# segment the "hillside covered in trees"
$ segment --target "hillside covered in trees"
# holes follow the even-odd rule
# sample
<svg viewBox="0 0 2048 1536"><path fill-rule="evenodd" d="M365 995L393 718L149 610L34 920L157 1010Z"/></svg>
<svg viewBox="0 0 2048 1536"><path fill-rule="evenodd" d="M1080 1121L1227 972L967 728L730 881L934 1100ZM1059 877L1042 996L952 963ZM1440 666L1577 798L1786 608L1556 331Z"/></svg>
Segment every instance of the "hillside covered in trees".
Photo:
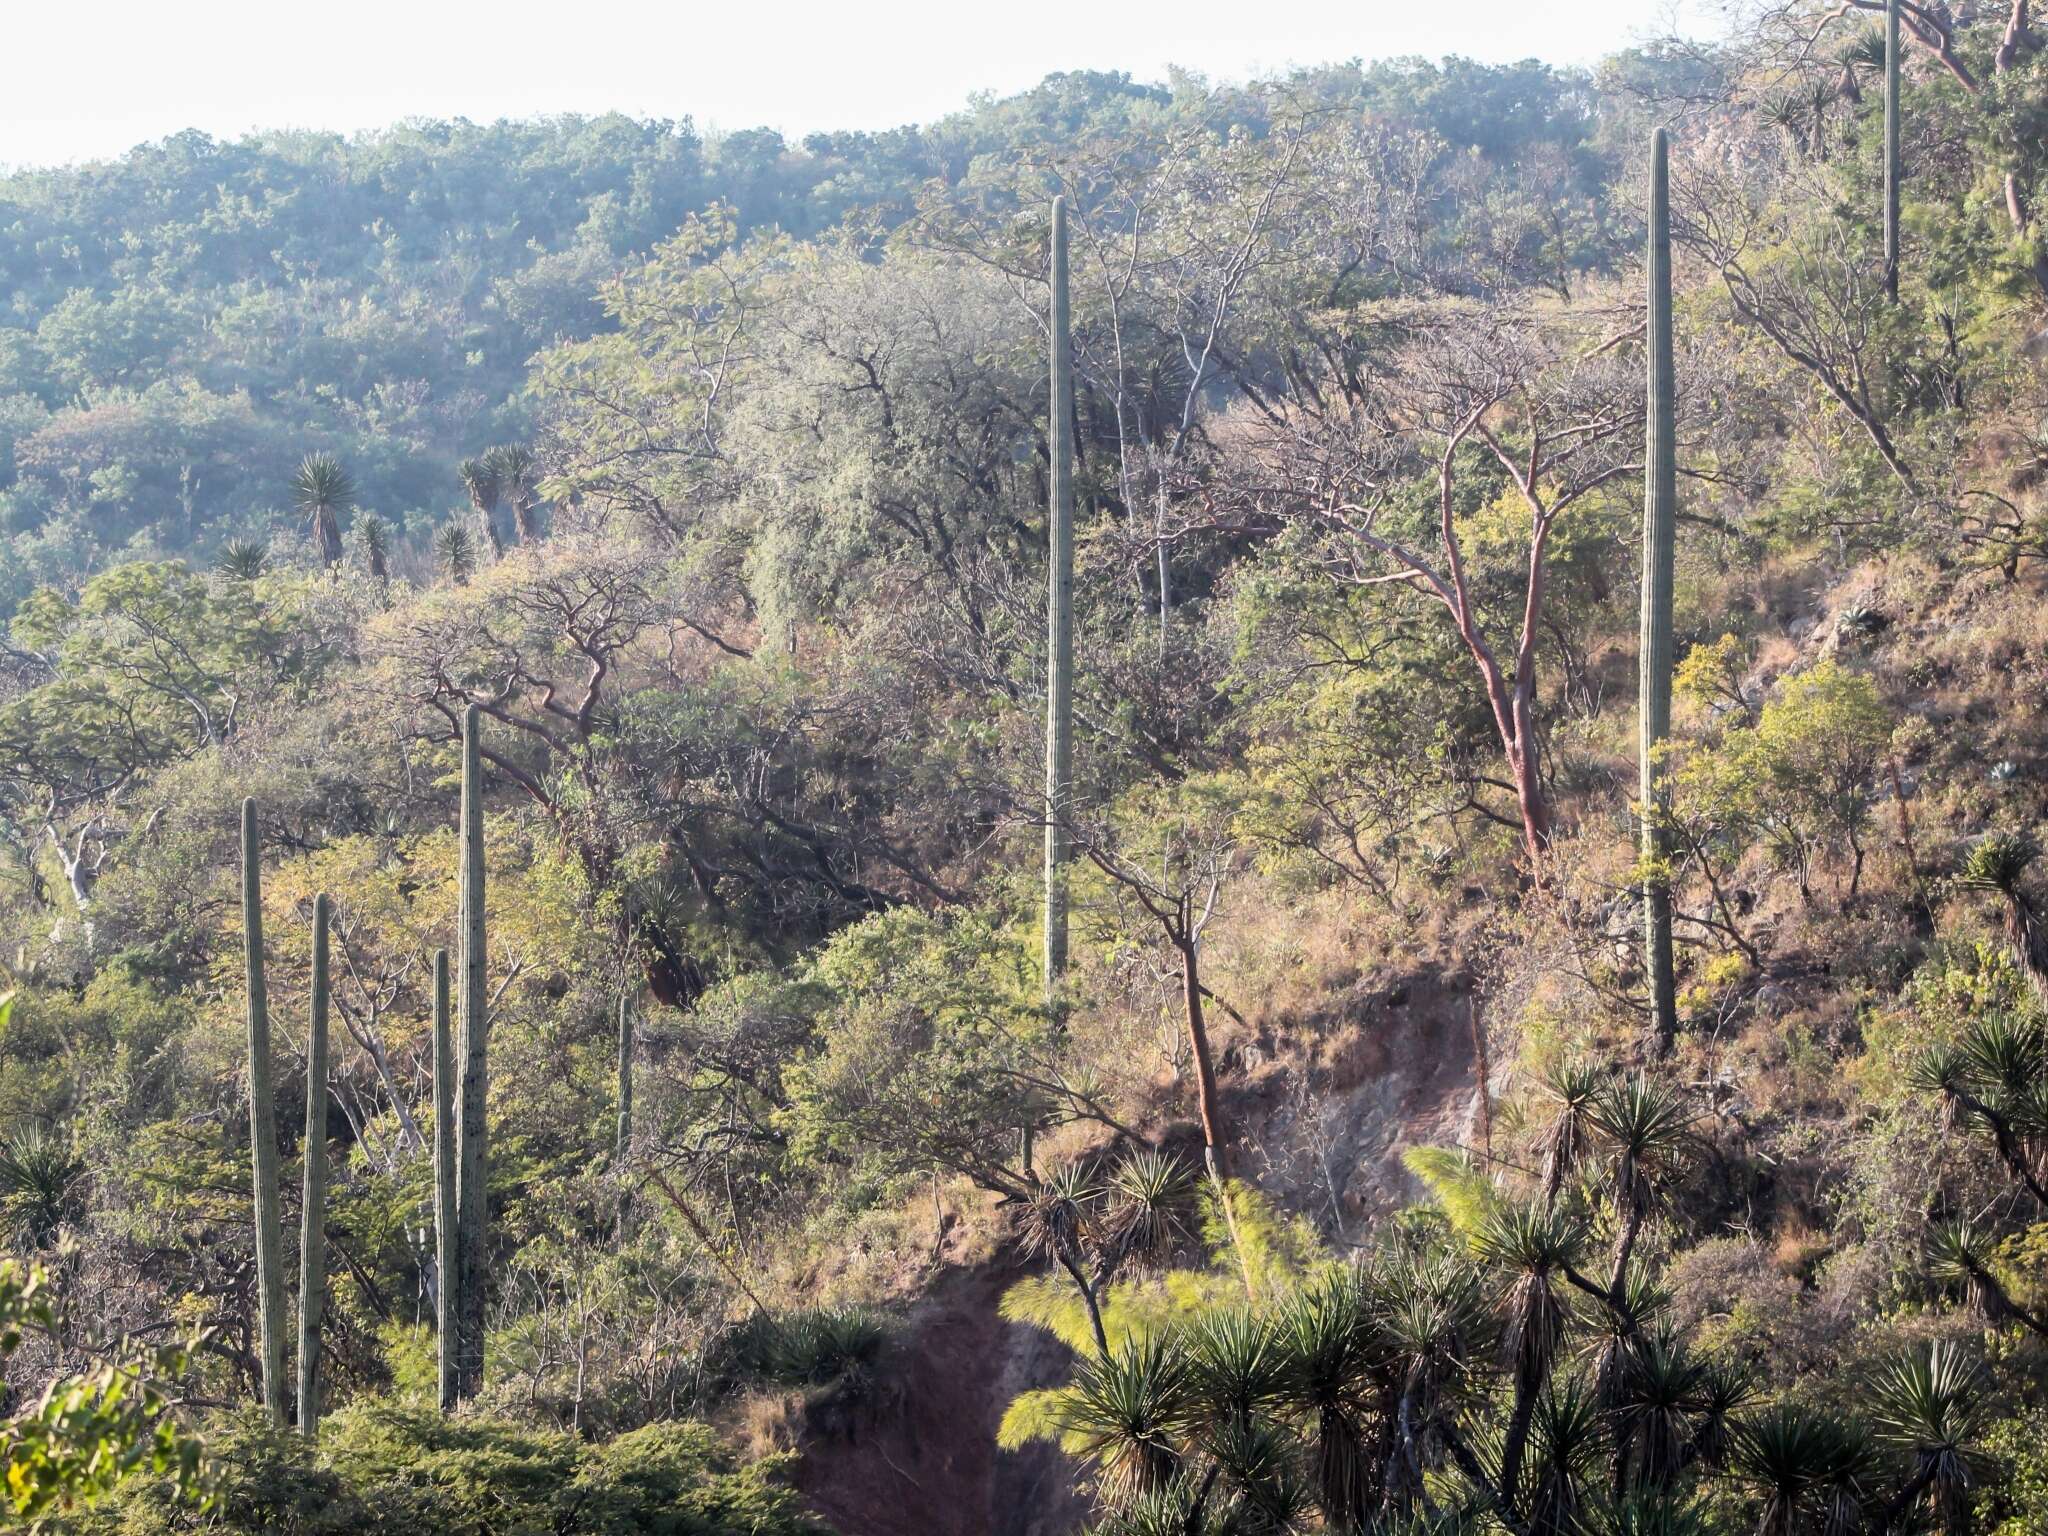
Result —
<svg viewBox="0 0 2048 1536"><path fill-rule="evenodd" d="M1313 69L1242 85L1069 74L920 129L806 139L607 119L160 142L118 162L0 179L0 1451L0 1516L84 1536L181 1532L1241 1536L1309 1531L1594 1536L2048 1532L2048 230L2048 29L2012 4L1770 0L1722 42L1634 48L1588 71L1413 61Z"/></svg>

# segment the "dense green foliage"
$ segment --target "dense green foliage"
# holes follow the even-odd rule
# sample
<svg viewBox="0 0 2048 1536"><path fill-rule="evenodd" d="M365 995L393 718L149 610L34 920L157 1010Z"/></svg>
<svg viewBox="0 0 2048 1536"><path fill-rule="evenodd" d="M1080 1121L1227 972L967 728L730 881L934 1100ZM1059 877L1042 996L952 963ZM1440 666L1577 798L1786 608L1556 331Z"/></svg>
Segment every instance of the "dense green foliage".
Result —
<svg viewBox="0 0 2048 1536"><path fill-rule="evenodd" d="M1884 283L1880 6L1791 0L1712 48L1649 47L1585 73L1412 63L1310 70L1241 87L1072 75L915 132L807 142L610 121L155 146L111 165L0 185L15 310L0 318L0 494L9 636L0 657L0 957L20 1002L0 1031L0 1214L59 1302L8 1364L18 1395L107 1366L118 1338L197 1335L162 1432L210 1439L216 1511L168 1502L140 1460L85 1530L799 1531L797 1484L852 1532L876 1498L998 1501L984 1430L1001 1415L1048 1508L1075 1491L1111 1532L2027 1532L2040 1523L2048 1329L2048 932L2037 852L2048 832L2048 379L2041 40L2002 16L1908 9L1897 302ZM311 1138L328 1150L318 1436L281 1436L241 1412L265 1385L252 1169L291 1201ZM1070 218L1073 404L1072 801L1047 807L1048 235L1054 193ZM1654 124L1670 128L1674 505L1670 601L1641 612L1647 398L1644 164ZM330 897L332 1047L324 1084L306 1072L313 901ZM1043 847L1068 850L1070 944L1056 1010L1043 994ZM1669 732L1639 756L1636 648L1646 628L1674 662ZM1670 894L1673 1028L1650 1028L1644 886ZM263 932L270 1072L251 1072L242 944ZM440 952L461 956L464 1052L430 1026ZM242 798L256 802L264 864L243 917L235 849ZM441 1415L435 1319L462 1333L461 1404ZM269 1275L305 1244L291 1209L261 1227ZM455 1146L488 1128L451 1244ZM1068 1347L1072 1380L1049 1385L1033 1327Z"/></svg>

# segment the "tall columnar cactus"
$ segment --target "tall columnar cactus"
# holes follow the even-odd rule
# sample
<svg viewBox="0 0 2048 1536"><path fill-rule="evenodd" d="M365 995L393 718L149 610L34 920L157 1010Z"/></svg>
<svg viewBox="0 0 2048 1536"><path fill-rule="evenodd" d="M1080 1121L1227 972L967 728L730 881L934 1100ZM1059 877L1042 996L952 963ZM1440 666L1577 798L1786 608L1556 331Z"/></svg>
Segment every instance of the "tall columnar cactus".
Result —
<svg viewBox="0 0 2048 1536"><path fill-rule="evenodd" d="M330 995L329 960L330 899L324 892L316 896L313 911L311 995L306 1087L306 1111L303 1156L300 1309L298 1344L298 1420L300 1432L309 1437L316 1436L320 1409L318 1385L321 1329L325 1303L325 1239L328 1023Z"/></svg>
<svg viewBox="0 0 2048 1536"><path fill-rule="evenodd" d="M1675 408L1668 188L1668 137L1661 127L1652 137L1649 195L1646 448L1639 679L1639 740L1645 911L1646 969L1650 978L1656 1038L1660 1048L1668 1048L1676 1032L1671 892L1665 874L1668 792L1659 747L1669 735L1673 654L1672 602L1676 525Z"/></svg>
<svg viewBox="0 0 2048 1536"><path fill-rule="evenodd" d="M1884 279L1888 297L1896 303L1898 294L1900 251L1901 122L1900 117L1901 51L1899 0L1887 0L1885 20L1884 160Z"/></svg>
<svg viewBox="0 0 2048 1536"><path fill-rule="evenodd" d="M632 1134L634 1028L630 991L622 988L618 1003L616 1156L622 1164L629 1154Z"/></svg>
<svg viewBox="0 0 2048 1536"><path fill-rule="evenodd" d="M436 1273L435 1318L437 1332L439 1401L444 1412L456 1406L458 1361L457 1148L454 1108L456 1069L450 1005L449 955L446 949L437 949L433 958L433 1056Z"/></svg>
<svg viewBox="0 0 2048 1536"><path fill-rule="evenodd" d="M254 799L244 799L241 810L242 893L245 938L250 1129L252 1156L256 1265L264 1404L273 1421L282 1427L287 1415L288 1389L285 1374L285 1335L288 1327L281 1244L278 1159L269 1024L263 960L261 850Z"/></svg>
<svg viewBox="0 0 2048 1536"><path fill-rule="evenodd" d="M1052 209L1050 339L1048 642L1048 689L1046 749L1044 880L1044 983L1049 998L1055 993L1066 966L1068 942L1067 863L1070 852L1066 822L1071 799L1073 499L1072 458L1073 387L1070 332L1067 213L1064 197L1055 197Z"/></svg>
<svg viewBox="0 0 2048 1536"><path fill-rule="evenodd" d="M484 1365L486 1254L487 969L480 710L473 704L464 711L462 737L461 852L459 985L462 1065L460 1091L455 1116L458 1133L457 1225L457 1388L461 1397L473 1396L482 1386Z"/></svg>

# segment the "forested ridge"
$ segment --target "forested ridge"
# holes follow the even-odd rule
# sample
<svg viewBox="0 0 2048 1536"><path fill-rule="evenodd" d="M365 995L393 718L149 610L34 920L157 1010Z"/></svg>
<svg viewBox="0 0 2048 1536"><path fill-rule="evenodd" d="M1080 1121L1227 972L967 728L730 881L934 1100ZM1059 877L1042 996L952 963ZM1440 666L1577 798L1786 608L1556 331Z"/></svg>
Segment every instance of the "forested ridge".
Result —
<svg viewBox="0 0 2048 1536"><path fill-rule="evenodd" d="M1228 84L1071 73L919 129L805 139L606 118L162 141L114 163L0 178L0 1243L0 1516L74 1532L876 1533L2028 1533L2048 1530L2048 753L2048 238L2048 32L2012 5L1769 0L1719 42L1641 45L1585 71L1402 61Z"/></svg>

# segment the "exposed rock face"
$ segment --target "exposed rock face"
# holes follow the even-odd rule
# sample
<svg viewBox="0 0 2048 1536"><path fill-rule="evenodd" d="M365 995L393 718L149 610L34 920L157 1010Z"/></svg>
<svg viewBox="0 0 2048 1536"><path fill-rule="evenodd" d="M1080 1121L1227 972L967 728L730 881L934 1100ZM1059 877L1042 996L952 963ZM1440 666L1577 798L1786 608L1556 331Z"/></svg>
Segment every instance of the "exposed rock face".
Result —
<svg viewBox="0 0 2048 1536"><path fill-rule="evenodd" d="M901 1390L890 1393L890 1404L845 1437L812 1437L805 1443L795 1480L819 1514L844 1536L1064 1536L1086 1524L1087 1504L1074 1490L1075 1467L1052 1446L1035 1445L1013 1455L996 1447L996 1431L1007 1405L1022 1391L1062 1383L1071 1367L1068 1351L1048 1334L1004 1321L996 1311L1001 1295L1027 1271L1008 1263L947 1273L913 1312L893 1359Z"/></svg>
<svg viewBox="0 0 2048 1536"><path fill-rule="evenodd" d="M1401 1153L1415 1144L1481 1146L1482 1136L1470 984L1459 974L1383 973L1359 978L1310 1014L1273 1019L1253 1050L1230 1056L1246 1068L1227 1082L1232 1107L1249 1145L1246 1166L1263 1189L1285 1207L1306 1212L1339 1237L1355 1239L1370 1219L1421 1197L1423 1189L1401 1163Z"/></svg>

